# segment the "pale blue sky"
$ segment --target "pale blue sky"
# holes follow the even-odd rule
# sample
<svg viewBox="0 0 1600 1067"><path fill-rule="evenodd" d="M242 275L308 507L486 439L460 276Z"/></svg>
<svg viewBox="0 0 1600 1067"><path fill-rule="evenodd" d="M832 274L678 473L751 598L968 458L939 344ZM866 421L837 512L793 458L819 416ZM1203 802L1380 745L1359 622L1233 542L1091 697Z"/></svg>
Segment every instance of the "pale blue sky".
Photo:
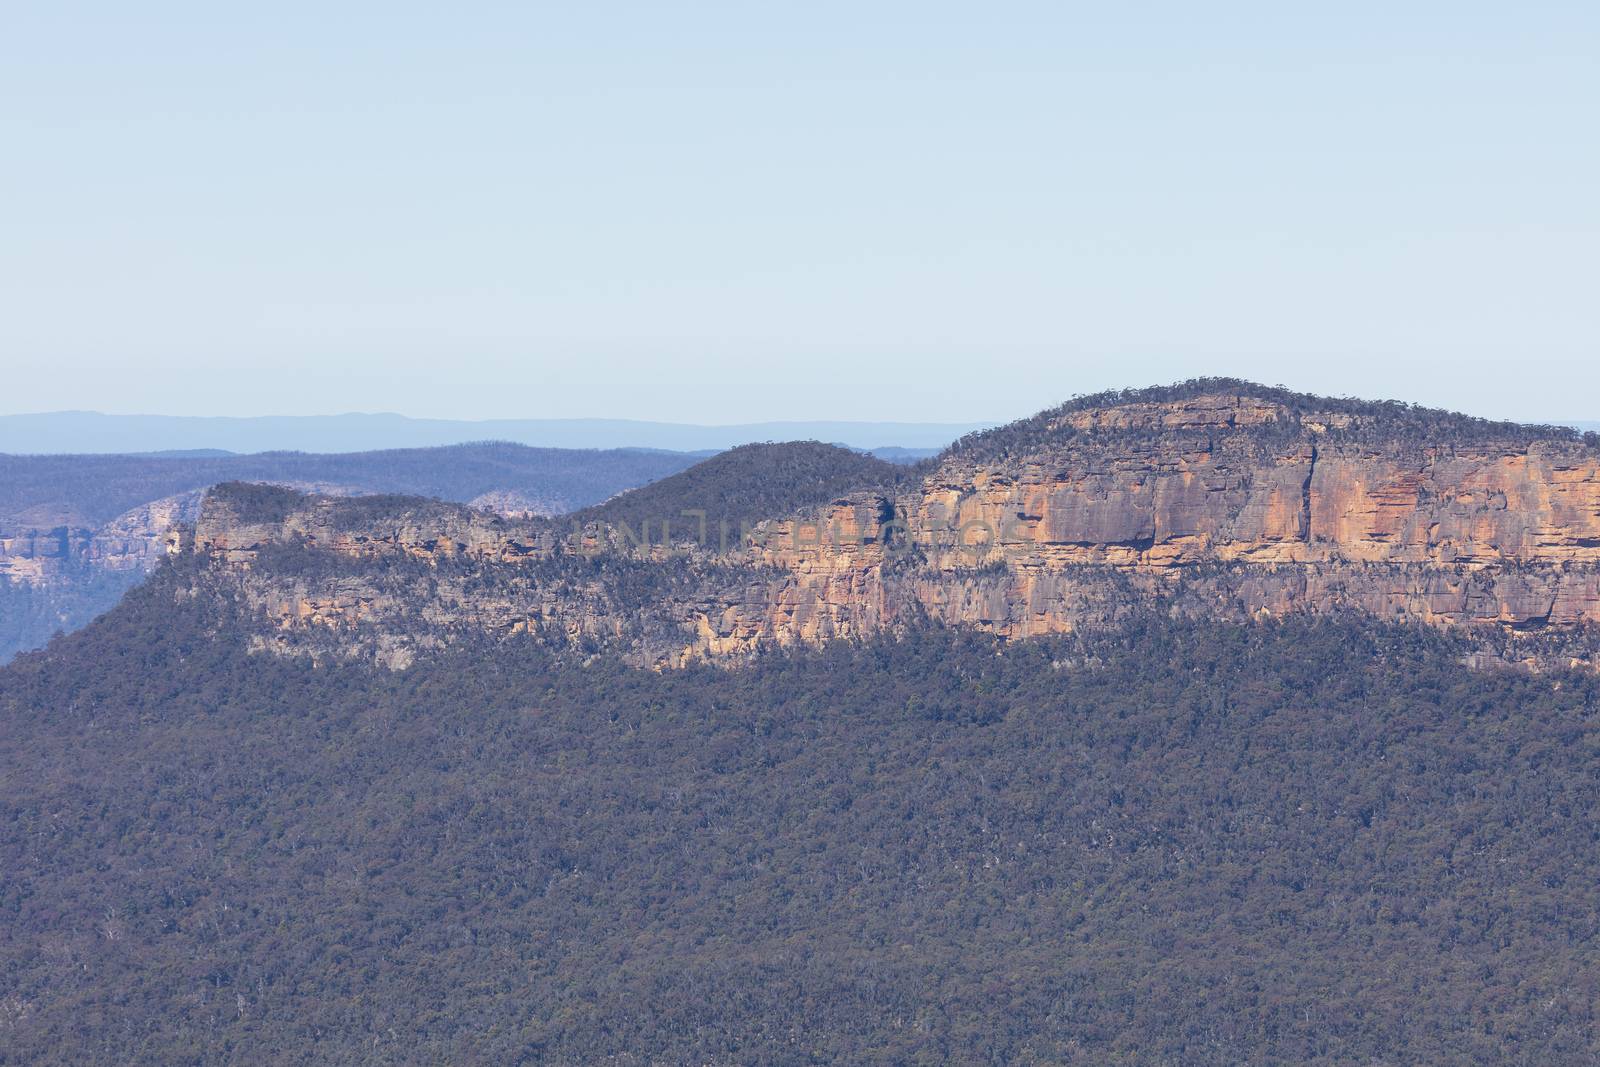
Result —
<svg viewBox="0 0 1600 1067"><path fill-rule="evenodd" d="M436 417L610 416L724 423L789 418L980 420L1016 417L1079 392L1220 373L1331 393L1392 396L1513 418L1600 418L1600 63L1600 4L742 3L685 4L6 4L0 42L0 413L83 407L118 412L242 414L389 410Z"/></svg>

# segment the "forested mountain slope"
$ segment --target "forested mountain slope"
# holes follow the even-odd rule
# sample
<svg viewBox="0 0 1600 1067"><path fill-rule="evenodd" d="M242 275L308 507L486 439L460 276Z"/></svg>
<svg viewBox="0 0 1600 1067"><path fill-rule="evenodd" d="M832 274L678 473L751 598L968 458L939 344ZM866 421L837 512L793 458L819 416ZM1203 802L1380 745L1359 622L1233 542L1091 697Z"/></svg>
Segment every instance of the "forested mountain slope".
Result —
<svg viewBox="0 0 1600 1067"><path fill-rule="evenodd" d="M1451 635L1352 618L1246 626L1136 619L1121 631L1012 644L939 630L758 658L742 670L636 671L606 657L580 662L481 640L423 656L405 673L252 654L233 636L239 604L184 598L174 569L139 590L107 617L0 673L0 1063L1037 1063L1580 1064L1596 1060L1600 713L1594 676L1467 671Z"/></svg>
<svg viewBox="0 0 1600 1067"><path fill-rule="evenodd" d="M1599 1059L1600 650L1600 451L1584 437L1211 382L1068 406L909 473L821 445L759 447L706 464L566 524L404 495L333 496L231 482L212 490L153 578L97 622L0 671L0 1063L1042 1063L1581 1064ZM763 519L734 543L638 543L619 524L695 507Z"/></svg>

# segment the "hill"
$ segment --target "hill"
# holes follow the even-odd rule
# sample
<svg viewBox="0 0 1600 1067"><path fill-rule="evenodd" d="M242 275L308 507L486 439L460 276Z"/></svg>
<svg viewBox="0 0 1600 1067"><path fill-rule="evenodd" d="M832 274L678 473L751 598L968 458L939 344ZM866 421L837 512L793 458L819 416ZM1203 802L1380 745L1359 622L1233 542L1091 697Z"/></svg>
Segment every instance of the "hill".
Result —
<svg viewBox="0 0 1600 1067"><path fill-rule="evenodd" d="M173 569L87 629L0 671L0 767L0 833L0 1063L937 1063L1587 1063L1599 1056L1596 983L1599 693L1595 676L1467 671L1448 636L1355 619L1246 626L1144 619L1115 632L1014 644L937 631L763 658L743 670L646 671L483 643L427 654L407 673L250 654L237 639L244 604L183 598Z"/></svg>
<svg viewBox="0 0 1600 1067"><path fill-rule="evenodd" d="M752 444L730 449L678 473L624 493L604 503L573 513L563 523L605 522L639 531L647 521L659 536L662 522L670 522L675 529L686 530L699 520L682 516L685 511L703 511L712 530L722 521L733 531L764 519L783 517L805 508L824 505L854 491L887 491L913 481L924 469L921 465L897 463L829 444L811 441Z"/></svg>

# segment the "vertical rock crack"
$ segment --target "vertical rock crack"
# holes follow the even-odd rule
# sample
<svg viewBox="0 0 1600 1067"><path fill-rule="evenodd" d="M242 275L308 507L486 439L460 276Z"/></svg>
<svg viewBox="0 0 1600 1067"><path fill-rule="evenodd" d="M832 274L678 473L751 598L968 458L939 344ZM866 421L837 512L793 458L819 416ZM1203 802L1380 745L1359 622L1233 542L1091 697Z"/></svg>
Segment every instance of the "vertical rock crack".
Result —
<svg viewBox="0 0 1600 1067"><path fill-rule="evenodd" d="M1317 447L1312 445L1307 473L1301 485L1301 499L1299 525L1300 540L1307 542L1311 541L1311 487L1318 456Z"/></svg>

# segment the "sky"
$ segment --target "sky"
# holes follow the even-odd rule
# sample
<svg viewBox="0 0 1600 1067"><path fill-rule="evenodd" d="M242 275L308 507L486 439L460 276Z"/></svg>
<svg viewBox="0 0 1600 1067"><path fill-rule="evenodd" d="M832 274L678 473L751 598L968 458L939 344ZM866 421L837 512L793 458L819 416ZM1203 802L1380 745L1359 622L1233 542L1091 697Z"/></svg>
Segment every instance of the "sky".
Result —
<svg viewBox="0 0 1600 1067"><path fill-rule="evenodd" d="M1600 136L1600 6L1592 3L1170 4L807 2L420 4L6 4L0 37L0 410L236 415L387 411L446 418L597 416L711 423L790 419L1002 421L1090 391L1223 374L1335 395L1398 398L1508 419L1600 419Z"/></svg>

